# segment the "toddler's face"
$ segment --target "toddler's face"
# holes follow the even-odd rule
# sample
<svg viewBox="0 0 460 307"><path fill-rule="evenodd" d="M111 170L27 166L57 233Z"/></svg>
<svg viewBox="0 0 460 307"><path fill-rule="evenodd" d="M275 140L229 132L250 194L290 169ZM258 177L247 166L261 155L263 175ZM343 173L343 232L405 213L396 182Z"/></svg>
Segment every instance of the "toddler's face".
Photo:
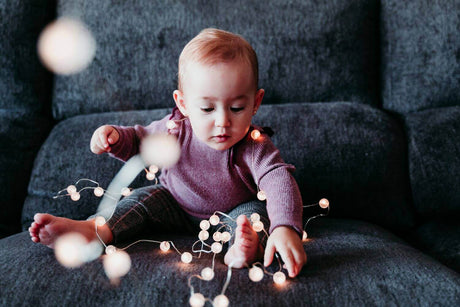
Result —
<svg viewBox="0 0 460 307"><path fill-rule="evenodd" d="M249 129L252 118L260 105L264 94L264 89L257 90L254 85L253 74L250 66L240 62L231 62L212 65L205 65L197 63L189 63L183 83L183 92L176 90L174 94L174 98L182 113L189 118L195 135L202 141L210 147L217 150L224 150L228 149L244 138Z"/></svg>

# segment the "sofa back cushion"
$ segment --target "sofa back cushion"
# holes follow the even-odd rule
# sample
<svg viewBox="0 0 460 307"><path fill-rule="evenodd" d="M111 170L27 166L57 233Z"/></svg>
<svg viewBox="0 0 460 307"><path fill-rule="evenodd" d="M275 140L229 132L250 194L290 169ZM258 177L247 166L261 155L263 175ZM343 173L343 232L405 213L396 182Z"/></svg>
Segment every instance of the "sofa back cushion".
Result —
<svg viewBox="0 0 460 307"><path fill-rule="evenodd" d="M184 45L204 28L215 27L241 34L251 43L258 54L260 70L260 86L266 89L265 103L280 103L296 101L351 101L378 106L379 20L379 1L374 0L320 1L240 1L217 0L213 1L177 1L151 0L129 1L100 0L96 1L76 0L60 0L58 7L59 16L72 16L80 18L92 32L97 42L96 58L85 71L72 76L56 77L53 111L56 119L64 119L78 114L111 111L149 109L173 106L172 93L176 88L177 64L179 55Z"/></svg>
<svg viewBox="0 0 460 307"><path fill-rule="evenodd" d="M406 113L436 107L459 105L460 101L460 36L459 0L431 1L416 1L382 0L382 15L383 103L384 108L402 113Z"/></svg>

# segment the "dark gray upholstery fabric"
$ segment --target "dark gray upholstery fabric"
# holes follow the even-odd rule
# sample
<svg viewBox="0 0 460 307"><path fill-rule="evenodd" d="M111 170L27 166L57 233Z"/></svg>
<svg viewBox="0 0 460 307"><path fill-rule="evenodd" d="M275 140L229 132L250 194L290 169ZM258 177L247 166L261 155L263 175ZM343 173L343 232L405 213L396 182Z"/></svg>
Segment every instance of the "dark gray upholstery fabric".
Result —
<svg viewBox="0 0 460 307"><path fill-rule="evenodd" d="M454 107L438 108L411 114L405 118L409 150L409 162L411 186L414 204L418 212L425 217L460 216L460 132L460 106Z"/></svg>
<svg viewBox="0 0 460 307"><path fill-rule="evenodd" d="M232 306L373 306L379 305L420 306L426 305L457 306L460 302L460 275L411 247L388 232L374 225L352 220L327 219L312 221L307 230L312 238L303 245L308 255L308 263L297 278L288 280L284 286L275 286L270 276L266 275L260 283L253 283L248 279L248 269L234 270L226 293ZM187 282L190 275L199 274L204 267L211 266L212 256L206 254L187 265L180 262L178 254L171 251L166 255L160 252L158 244L142 243L128 249L132 262L132 269L122 280L119 287L112 287L104 273L101 261L97 260L75 269L65 269L58 264L51 249L32 243L25 232L0 240L0 289L10 289L0 296L0 305L79 306L187 306L190 293ZM228 269L222 262L223 255L217 255L215 268L216 276L209 282L192 279L191 283L196 291L212 299L221 292ZM196 236L150 235L151 240L172 240L180 251L190 251ZM273 273L279 268L276 263L267 269Z"/></svg>
<svg viewBox="0 0 460 307"><path fill-rule="evenodd" d="M458 105L460 98L460 41L457 36L460 31L460 20L459 16L460 4L459 0L433 1L416 1L382 0L382 63L383 105L386 109L404 113L436 107L451 106Z"/></svg>
<svg viewBox="0 0 460 307"><path fill-rule="evenodd" d="M82 19L93 33L97 42L97 50L95 59L88 69L76 75L67 77L57 77L53 103L53 111L56 118L61 119L75 115L97 112L156 108L169 106L172 100L172 93L176 88L177 62L180 52L187 42L205 27L217 27L243 35L253 46L259 56L260 72L260 86L267 89L265 102L280 103L299 101L352 101L377 106L379 102L379 80L378 76L379 50L378 26L379 4L376 0L342 1L229 1L225 0L215 1L114 1L104 0L98 1L67 0L59 2L58 12L60 16L71 15Z"/></svg>
<svg viewBox="0 0 460 307"><path fill-rule="evenodd" d="M412 209L407 201L409 194L407 183L408 179L405 148L402 129L397 122L381 111L365 105L349 103L297 103L299 104L262 105L253 123L263 126L269 124L276 133L272 138L286 161L295 165L297 169L294 175L298 182L305 204L317 203L323 197L329 198L333 207L332 215L336 217L347 217L360 218L378 223L396 230L406 229L413 224ZM26 230L35 212L47 212L76 219L83 219L94 213L100 200L89 191L76 203L67 198L52 200L53 194L82 178L89 178L98 181L105 189L123 163L105 156L96 156L89 151L89 143L92 133L99 125L106 124L135 123L146 124L167 114L167 109L152 111L137 111L122 113L109 113L76 117L63 121L56 126L38 156L29 188L29 195L24 206L23 225ZM145 179L138 184L147 184Z"/></svg>

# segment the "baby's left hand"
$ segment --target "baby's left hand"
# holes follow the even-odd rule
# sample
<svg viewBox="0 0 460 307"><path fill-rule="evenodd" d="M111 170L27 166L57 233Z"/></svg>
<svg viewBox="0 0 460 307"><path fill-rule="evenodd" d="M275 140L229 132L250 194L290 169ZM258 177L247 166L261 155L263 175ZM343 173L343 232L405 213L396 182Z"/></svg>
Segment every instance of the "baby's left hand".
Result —
<svg viewBox="0 0 460 307"><path fill-rule="evenodd" d="M284 226L280 226L275 228L268 239L264 257L264 266L269 266L272 262L276 251L278 251L288 271L290 277L292 278L298 275L307 260L307 257L303 247L302 241L296 231L289 227Z"/></svg>

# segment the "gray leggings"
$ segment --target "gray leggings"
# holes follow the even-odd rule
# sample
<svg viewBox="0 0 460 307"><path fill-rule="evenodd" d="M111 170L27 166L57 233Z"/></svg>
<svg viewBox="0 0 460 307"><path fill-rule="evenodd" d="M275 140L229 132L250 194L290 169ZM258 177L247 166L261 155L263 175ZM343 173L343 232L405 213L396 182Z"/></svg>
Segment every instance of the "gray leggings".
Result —
<svg viewBox="0 0 460 307"><path fill-rule="evenodd" d="M113 234L114 242L118 242L132 237L147 228L159 232L184 232L198 235L200 230L199 225L201 219L191 216L185 212L167 189L160 184L141 188L134 190L131 195L124 198L118 203L112 216L107 222ZM224 213L228 216L218 214L221 224L217 225L210 229L211 234L223 225L227 225L226 230L231 232L233 241L233 231L236 227L236 220L238 216L243 214L250 218L251 214L258 213L265 229L268 231L270 225L266 209L266 203L257 200L237 205L234 209ZM263 231L258 233L263 246L267 237Z"/></svg>

